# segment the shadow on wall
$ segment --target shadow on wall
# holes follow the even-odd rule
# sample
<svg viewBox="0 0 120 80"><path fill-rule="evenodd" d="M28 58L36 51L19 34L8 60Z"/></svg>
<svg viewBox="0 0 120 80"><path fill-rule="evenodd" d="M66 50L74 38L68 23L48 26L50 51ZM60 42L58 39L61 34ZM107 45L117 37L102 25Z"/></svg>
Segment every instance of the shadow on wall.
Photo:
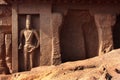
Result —
<svg viewBox="0 0 120 80"><path fill-rule="evenodd" d="M60 43L62 59L62 62L73 61L85 59L93 57L99 55L97 54L98 52L98 38L97 27L95 25L94 17L90 15L89 11L87 10L69 10L67 15L64 18L63 26L61 27L60 31L59 35L60 33Z"/></svg>
<svg viewBox="0 0 120 80"><path fill-rule="evenodd" d="M113 39L114 49L116 49L120 48L120 15L118 15L116 20L116 24L114 25L112 30L113 34Z"/></svg>

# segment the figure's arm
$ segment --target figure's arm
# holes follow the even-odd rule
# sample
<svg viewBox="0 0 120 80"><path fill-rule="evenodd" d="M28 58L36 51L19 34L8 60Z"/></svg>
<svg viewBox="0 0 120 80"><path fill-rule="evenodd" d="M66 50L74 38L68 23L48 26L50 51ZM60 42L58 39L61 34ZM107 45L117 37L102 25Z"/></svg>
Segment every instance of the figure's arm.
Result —
<svg viewBox="0 0 120 80"><path fill-rule="evenodd" d="M23 29L20 33L20 42L19 49L23 48L22 47L22 42L24 30Z"/></svg>
<svg viewBox="0 0 120 80"><path fill-rule="evenodd" d="M39 35L38 35L37 31L34 30L34 33L37 40L37 43L36 48L38 48L40 43L39 39Z"/></svg>

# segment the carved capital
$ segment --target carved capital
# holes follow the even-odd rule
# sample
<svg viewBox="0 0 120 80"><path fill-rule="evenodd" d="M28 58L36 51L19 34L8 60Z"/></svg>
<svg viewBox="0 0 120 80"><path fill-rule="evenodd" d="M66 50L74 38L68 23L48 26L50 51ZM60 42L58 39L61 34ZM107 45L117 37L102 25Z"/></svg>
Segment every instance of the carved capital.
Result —
<svg viewBox="0 0 120 80"><path fill-rule="evenodd" d="M52 26L58 28L61 26L63 19L63 18L62 14L58 13L53 13L52 16Z"/></svg>
<svg viewBox="0 0 120 80"><path fill-rule="evenodd" d="M93 17L95 17L95 20L98 31L99 43L99 55L106 53L112 50L113 48L113 41L112 32L112 28L111 30L112 26L116 23L116 16L115 15L107 14L97 14Z"/></svg>
<svg viewBox="0 0 120 80"><path fill-rule="evenodd" d="M116 20L116 16L115 15L107 14L95 14L95 18L96 26L101 28L110 27L111 27L115 24Z"/></svg>

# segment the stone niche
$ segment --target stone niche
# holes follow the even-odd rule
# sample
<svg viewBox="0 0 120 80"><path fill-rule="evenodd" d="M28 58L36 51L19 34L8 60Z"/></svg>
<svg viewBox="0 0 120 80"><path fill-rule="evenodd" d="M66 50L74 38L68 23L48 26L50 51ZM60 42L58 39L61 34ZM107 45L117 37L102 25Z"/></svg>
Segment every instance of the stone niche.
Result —
<svg viewBox="0 0 120 80"><path fill-rule="evenodd" d="M60 44L58 45L60 45L61 61L64 62L71 61L82 60L97 56L98 54L99 43L98 36L98 32L96 24L94 18L94 14L93 14L91 9L88 8L90 7L84 6L79 7L78 5L70 5L72 6L62 4L60 5L54 5L53 8L53 12L58 13L64 14L63 15L63 20L62 24L59 29L58 31L59 35Z"/></svg>
<svg viewBox="0 0 120 80"><path fill-rule="evenodd" d="M25 15L27 14L18 14L18 27L19 25L18 30L18 43L20 43L20 32L26 28L26 16L29 14ZM36 31L38 34L40 38L39 29L40 31L40 23L39 25L40 19L40 15L38 14L33 14L29 15L31 16L31 22L30 20L31 24L30 28L36 30ZM36 67L40 65L40 47L37 48L37 50L36 48L34 52L33 55L34 53L33 58L33 67ZM23 71L24 69L24 64L23 66L24 58L24 54L23 47L22 49L18 51L18 57L19 55L18 60L19 71ZM37 41L34 35L32 42L35 43L34 46L36 43ZM23 37L22 42L24 46L25 44L25 40ZM29 60L28 61L29 63Z"/></svg>
<svg viewBox="0 0 120 80"><path fill-rule="evenodd" d="M12 40L13 44L11 45L15 48L12 48L12 54L13 52L12 61L13 61L12 63L13 67L12 65L13 72L23 71L25 70L24 67L24 54L23 49L19 50L19 46L21 41L20 39L20 33L24 28L25 30L26 24L26 16L29 15L31 16L31 28L35 30L39 36L38 35L40 44L40 46L36 49L35 50L34 58L33 63L33 67L31 68L45 65L51 65L51 55L52 49L51 45L52 47L51 41L52 43L52 32L50 24L51 24L50 20L51 10L51 4L45 3L46 4L42 3L44 4L38 3L33 3L35 2L31 3L32 2L28 3L27 2L20 4L22 3L18 3L16 2L11 5L13 5L12 8L12 25L13 23L12 28ZM35 42L34 38L33 37L33 42ZM22 41L25 42L23 39ZM19 45L16 45L17 44Z"/></svg>
<svg viewBox="0 0 120 80"><path fill-rule="evenodd" d="M96 5L81 5L81 6L73 4L69 5L70 4L62 4L58 5L57 4L53 5L53 12L58 13L64 14L63 15L63 23L61 27L59 29L59 34L60 46L60 50L62 61L63 62L72 61L81 60L94 57L98 55L101 55L106 53L112 50L113 48L113 42L112 29L116 22L116 13L118 13L118 10L116 10L116 7L112 7L104 5L104 9L102 5L98 4L96 8ZM117 40L117 38L115 42L114 40L114 44ZM107 9L110 8L112 9ZM118 32L117 35L119 32L118 30Z"/></svg>
<svg viewBox="0 0 120 80"><path fill-rule="evenodd" d="M60 33L60 44L61 48L62 62L72 61L81 60L93 57L99 55L97 54L98 52L98 40L97 29L94 21L94 17L90 14L89 10L85 9L85 10L80 9L78 10L74 9L70 9L64 17L64 20L63 25L60 30L59 35Z"/></svg>

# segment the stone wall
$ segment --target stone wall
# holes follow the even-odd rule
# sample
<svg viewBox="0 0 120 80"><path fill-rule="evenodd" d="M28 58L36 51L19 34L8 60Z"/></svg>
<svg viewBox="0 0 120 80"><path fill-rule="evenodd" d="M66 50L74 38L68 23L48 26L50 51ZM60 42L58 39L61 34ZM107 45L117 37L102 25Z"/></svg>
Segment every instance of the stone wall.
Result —
<svg viewBox="0 0 120 80"><path fill-rule="evenodd" d="M11 55L12 57L11 44L12 46L11 40L12 40L11 36L12 28L11 30L12 25L11 20L12 20L11 15L12 17L11 10L11 6L7 5L0 5L0 74L11 73L12 71L12 60Z"/></svg>
<svg viewBox="0 0 120 80"><path fill-rule="evenodd" d="M25 16L28 14L35 16L37 15L37 17L33 20L33 24L34 28L38 31L39 34L40 46L36 54L37 61L35 61L37 65L35 66L54 65L60 64L61 62L72 61L90 58L99 55L106 53L112 50L113 48L113 44L112 27L116 22L116 13L120 13L119 12L120 9L115 9L118 7L114 7L98 5L87 5L67 4L52 4L49 2L38 3L36 2L31 3L31 2L27 3L27 2L23 3L22 2L18 3L13 3L12 6L6 5L1 5L0 8L0 31L6 33L12 33L12 66L13 72L17 72L20 68L20 72L23 68L21 67L23 58L17 53L21 53L18 49L19 41L20 37L19 37L21 29L25 28Z"/></svg>
<svg viewBox="0 0 120 80"><path fill-rule="evenodd" d="M0 26L0 32L11 33L12 29L11 31L12 24L11 20L12 21L11 15L12 17L11 6L7 5L1 5L0 8L0 24L1 28ZM3 26L5 27L2 27Z"/></svg>

